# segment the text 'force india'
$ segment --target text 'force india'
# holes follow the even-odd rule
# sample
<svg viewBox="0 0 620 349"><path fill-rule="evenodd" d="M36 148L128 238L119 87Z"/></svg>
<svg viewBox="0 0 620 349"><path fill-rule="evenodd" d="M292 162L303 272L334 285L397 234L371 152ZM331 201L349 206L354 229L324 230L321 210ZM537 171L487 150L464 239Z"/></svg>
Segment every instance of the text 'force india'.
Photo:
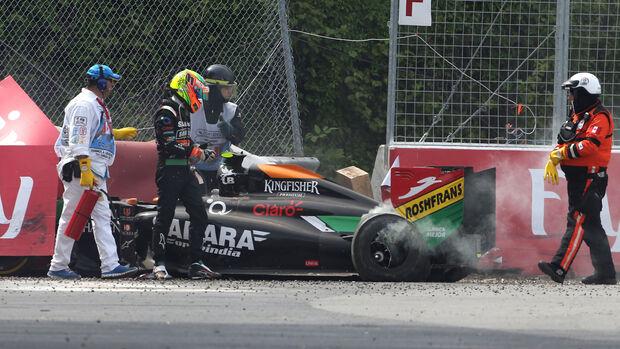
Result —
<svg viewBox="0 0 620 349"><path fill-rule="evenodd" d="M392 169L392 206L382 205L367 197L341 186L297 165L254 164L245 169L242 165L243 155L236 154L227 160L218 173L221 188L203 197L210 221L204 233L204 260L209 266L223 274L299 274L357 273L365 281L457 281L473 270L478 256L494 246L494 173L474 173L469 169L418 168ZM156 213L156 205L145 203L134 205L115 200L112 204L120 222L117 240L121 259L126 263L137 265L145 258ZM167 244L168 269L184 272L188 263L189 217L180 201L169 232ZM397 195L398 190L409 192L404 195Z"/></svg>

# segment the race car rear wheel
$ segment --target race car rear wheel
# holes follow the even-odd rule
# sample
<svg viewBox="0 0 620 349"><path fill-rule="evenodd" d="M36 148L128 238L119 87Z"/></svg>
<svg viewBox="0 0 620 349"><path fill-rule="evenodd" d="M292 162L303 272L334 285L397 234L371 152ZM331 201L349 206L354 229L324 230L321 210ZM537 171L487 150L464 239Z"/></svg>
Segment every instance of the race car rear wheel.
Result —
<svg viewBox="0 0 620 349"><path fill-rule="evenodd" d="M413 225L400 216L389 214L381 214L362 221L353 239L351 249L353 263L361 278L368 281L425 281L430 271L430 263L426 244L423 238Z"/></svg>

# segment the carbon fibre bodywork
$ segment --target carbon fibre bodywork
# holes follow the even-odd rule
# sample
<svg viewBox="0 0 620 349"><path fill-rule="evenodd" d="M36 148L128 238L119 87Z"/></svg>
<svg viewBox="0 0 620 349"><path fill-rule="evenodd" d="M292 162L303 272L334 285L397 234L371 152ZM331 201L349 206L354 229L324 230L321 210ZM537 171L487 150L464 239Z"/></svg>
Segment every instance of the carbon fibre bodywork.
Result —
<svg viewBox="0 0 620 349"><path fill-rule="evenodd" d="M318 272L355 273L351 258L351 241L361 217L380 204L376 201L332 182L317 175L310 175L302 168L288 165L286 174L279 174L278 165L254 165L247 172L247 191L235 196L205 195L203 199L209 218L209 223L205 232L203 248L205 263L223 273L249 273L287 271L295 273ZM130 263L145 256L133 256L133 250L145 251L130 240L146 242L151 238L138 239L149 235L152 223L156 215L156 205L141 203L134 207L121 201L113 201L119 216L122 229L119 244L119 255ZM190 221L180 201L169 232L167 243L168 264L177 265L181 271L187 263ZM274 178L284 176L289 178Z"/></svg>

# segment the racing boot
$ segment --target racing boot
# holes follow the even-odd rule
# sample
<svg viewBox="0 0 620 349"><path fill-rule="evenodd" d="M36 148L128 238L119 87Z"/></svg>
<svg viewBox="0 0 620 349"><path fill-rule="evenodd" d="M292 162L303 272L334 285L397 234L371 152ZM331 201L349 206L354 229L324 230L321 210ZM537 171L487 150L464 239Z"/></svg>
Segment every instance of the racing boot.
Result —
<svg viewBox="0 0 620 349"><path fill-rule="evenodd" d="M117 279L131 277L135 275L139 272L138 268L134 267L128 267L121 265L119 265L110 271L101 273L101 278L104 279Z"/></svg>
<svg viewBox="0 0 620 349"><path fill-rule="evenodd" d="M618 282L617 281L616 277L603 277L595 273L595 274L589 276L581 280L581 283L591 285L589 284L602 285L604 284L609 285L614 285Z"/></svg>
<svg viewBox="0 0 620 349"><path fill-rule="evenodd" d="M153 279L160 280L167 280L172 279L172 276L168 273L166 268L165 265L159 265L153 268Z"/></svg>
<svg viewBox="0 0 620 349"><path fill-rule="evenodd" d="M221 278L221 274L213 271L208 267L204 265L202 261L200 261L191 264L188 271L189 277L194 280L201 279L217 279Z"/></svg>
<svg viewBox="0 0 620 349"><path fill-rule="evenodd" d="M541 261L539 261L538 264L539 269L544 273L551 277L552 280L558 283L563 283L566 273L562 268L554 264Z"/></svg>

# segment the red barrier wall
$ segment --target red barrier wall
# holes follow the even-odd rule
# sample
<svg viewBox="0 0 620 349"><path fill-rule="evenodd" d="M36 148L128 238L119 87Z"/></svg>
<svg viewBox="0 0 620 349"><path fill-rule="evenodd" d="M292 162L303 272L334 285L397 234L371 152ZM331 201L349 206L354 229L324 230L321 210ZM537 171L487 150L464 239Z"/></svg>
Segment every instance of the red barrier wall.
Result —
<svg viewBox="0 0 620 349"><path fill-rule="evenodd" d="M57 176L55 168L57 160L56 155L50 146L4 146L0 147L2 154L2 166L0 170L0 255L9 256L38 255L51 255L53 251L56 207Z"/></svg>
<svg viewBox="0 0 620 349"><path fill-rule="evenodd" d="M157 160L157 153L155 140L148 142L116 141L117 150L114 164L110 168L110 178L107 183L110 196L116 196L122 198L135 197L142 201L150 201L157 196L157 188L155 182L155 175Z"/></svg>
<svg viewBox="0 0 620 349"><path fill-rule="evenodd" d="M551 147L508 148L500 147L443 147L422 146L418 147L397 147L390 150L390 165L398 156L401 167L414 166L471 166L477 171L496 167L496 246L500 249L501 263L497 268L519 268L523 273L540 274L536 265L539 259L549 261L559 246L561 237L565 230L567 207L566 183L560 170L560 185L550 185L543 180L544 168ZM608 171L610 180L601 215L602 223L608 235L616 268L620 271L620 241L618 237L620 214L620 187L615 184L620 176L620 152L614 150ZM572 271L579 276L589 275L593 270L591 265L588 246L584 243L573 264Z"/></svg>

